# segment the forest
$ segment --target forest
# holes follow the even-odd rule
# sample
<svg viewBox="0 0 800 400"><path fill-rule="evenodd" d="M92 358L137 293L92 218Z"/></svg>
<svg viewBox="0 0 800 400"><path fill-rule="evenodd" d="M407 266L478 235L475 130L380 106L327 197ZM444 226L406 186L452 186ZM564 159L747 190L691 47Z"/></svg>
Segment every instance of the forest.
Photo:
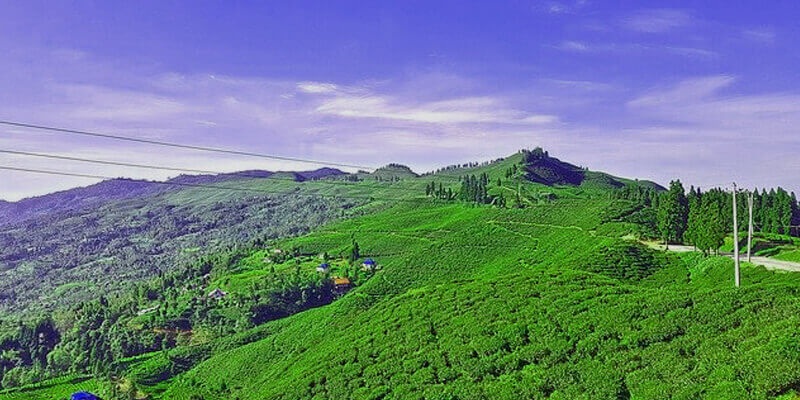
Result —
<svg viewBox="0 0 800 400"><path fill-rule="evenodd" d="M690 187L687 193L679 179L670 183L669 191L660 193L650 188L645 188L635 183L627 185L619 191L612 193L611 197L615 199L626 199L653 210L655 214L660 238L666 243L683 243L692 245L705 252L716 251L724 244L724 240L734 228L733 211L733 193L717 188L703 192L700 188ZM749 197L752 197L753 221L754 232L800 237L800 209L796 195L779 187L771 190L737 191L737 226L740 231L746 232L749 225Z"/></svg>

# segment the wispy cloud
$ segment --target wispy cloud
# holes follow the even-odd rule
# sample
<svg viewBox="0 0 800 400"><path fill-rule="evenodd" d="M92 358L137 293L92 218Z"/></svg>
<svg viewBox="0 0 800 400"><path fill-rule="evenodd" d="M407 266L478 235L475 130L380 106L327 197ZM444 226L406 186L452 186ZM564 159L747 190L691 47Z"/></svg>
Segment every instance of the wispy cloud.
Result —
<svg viewBox="0 0 800 400"><path fill-rule="evenodd" d="M552 78L546 78L541 80L546 83L550 83L556 85L560 87L570 88L574 88L589 91L603 91L613 89L613 85L607 83L584 80L558 79Z"/></svg>
<svg viewBox="0 0 800 400"><path fill-rule="evenodd" d="M317 94L328 93L332 93L336 91L338 87L337 85L332 83L316 82L298 82L297 87L301 92Z"/></svg>
<svg viewBox="0 0 800 400"><path fill-rule="evenodd" d="M633 100L628 103L629 106L638 107L652 107L668 105L676 105L694 103L701 100L707 99L735 81L735 77L727 75L712 76L699 78L686 79L671 87L654 90Z"/></svg>
<svg viewBox="0 0 800 400"><path fill-rule="evenodd" d="M742 31L742 36L747 40L760 43L770 44L775 42L776 38L776 34L773 30L766 28L758 28L754 29L746 29Z"/></svg>
<svg viewBox="0 0 800 400"><path fill-rule="evenodd" d="M678 143L710 149L708 154L695 160L690 164L707 171L703 175L725 170L726 179L743 179L747 185L784 185L797 180L792 177L799 173L798 166L781 165L777 160L794 159L800 146L800 138L796 134L796 126L800 125L800 93L769 93L741 94L734 91L737 80L729 75L718 75L684 80L670 87L655 89L630 101L627 105L629 112L635 113L643 126L632 131L639 138L670 148Z"/></svg>
<svg viewBox="0 0 800 400"><path fill-rule="evenodd" d="M555 46L556 48L564 51L577 52L588 52L597 49L595 48L590 48L590 46L585 43L577 41L567 40L569 41L563 41L559 44Z"/></svg>
<svg viewBox="0 0 800 400"><path fill-rule="evenodd" d="M551 1L535 6L539 9L547 13L556 15L561 14L568 14L576 12L580 10L589 5L589 1L585 0L575 0L573 1Z"/></svg>
<svg viewBox="0 0 800 400"><path fill-rule="evenodd" d="M578 41L564 41L553 47L566 52L583 53L626 53L639 55L643 52L664 54L684 57L701 58L713 58L719 56L715 51L693 47L689 47L665 45L657 45L637 43L590 43Z"/></svg>
<svg viewBox="0 0 800 400"><path fill-rule="evenodd" d="M355 95L347 92L340 92L334 97L326 99L314 110L318 113L347 118L367 118L389 120L399 120L419 123L450 124L480 123L485 124L543 124L557 122L559 117L553 115L539 114L523 111L507 106L501 98L488 96L447 98L430 102L420 102L415 99L405 99L394 96L367 92L361 90L362 94Z"/></svg>
<svg viewBox="0 0 800 400"><path fill-rule="evenodd" d="M90 56L71 57L69 68L99 71L108 78L82 84L70 74L42 76L29 97L2 104L5 114L19 120L64 127L275 154L352 163L356 157L372 160L357 163L371 165L394 161L405 162L421 169L444 163L474 159L479 156L493 157L532 144L533 129L543 129L560 124L557 114L532 106L522 97L480 87L466 77L438 72L417 74L410 78L377 80L350 83L286 80L206 74L155 73L149 76L122 68L113 69L93 63ZM3 133L16 140L12 148L54 153L87 154L100 159L123 159L131 162L167 164L171 166L229 171L245 169L311 169L319 166L244 158L233 158L66 135L3 129ZM42 177L31 179L22 175L0 171L0 192L4 198L15 198L90 183L80 178ZM69 171L147 178L162 179L172 174L126 168L103 168L75 163L60 167ZM0 163L36 168L59 169L60 163L16 157L0 157ZM497 148L475 144L488 141L497 144ZM428 143L428 151L420 152L420 143Z"/></svg>
<svg viewBox="0 0 800 400"><path fill-rule="evenodd" d="M684 10L672 9L649 9L637 12L623 20L623 26L631 30L646 33L663 33L668 32L685 27L693 23L694 19L691 14Z"/></svg>

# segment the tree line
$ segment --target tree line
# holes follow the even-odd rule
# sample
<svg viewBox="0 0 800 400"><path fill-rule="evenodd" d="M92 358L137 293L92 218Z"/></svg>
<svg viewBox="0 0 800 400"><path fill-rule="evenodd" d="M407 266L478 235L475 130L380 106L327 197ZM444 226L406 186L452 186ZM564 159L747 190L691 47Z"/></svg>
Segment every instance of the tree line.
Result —
<svg viewBox="0 0 800 400"><path fill-rule="evenodd" d="M474 175L461 176L460 180L461 184L458 192L454 192L451 188L446 188L440 183L431 182L426 185L426 196L444 200L458 200L469 203L480 204L493 204L500 207L506 207L506 202L504 196L500 195L492 195L488 193L489 189L489 179L488 174L483 173L478 176ZM498 187L501 182L498 181Z"/></svg>
<svg viewBox="0 0 800 400"><path fill-rule="evenodd" d="M231 294L221 299L208 298L212 277L234 274L241 260L263 247L262 241L258 240L247 246L236 246L200 257L170 272L163 272L148 281L129 284L125 290L102 295L93 300L81 302L70 308L29 320L0 320L0 390L38 382L69 373L91 373L97 376L115 375L115 364L125 358L181 346L202 337L220 337L243 331L270 321L330 303L336 298L329 275L301 269L299 263L292 271L276 272L273 266L263 280L254 282L242 295ZM354 242L342 258L351 260L347 275L356 284L370 278L373 273L360 271L356 261L361 257L358 243ZM286 251L283 262L299 262L296 251ZM144 313L154 304L158 306Z"/></svg>
<svg viewBox="0 0 800 400"><path fill-rule="evenodd" d="M667 191L659 193L654 189L636 184L630 184L613 194L613 198L630 200L655 209L657 214L657 222L660 238L665 244L676 243L690 244L705 252L718 249L724 242L725 237L733 230L733 194L719 188L715 188L704 192L699 188L691 187L687 193L679 180L674 180ZM779 187L774 189L753 190L753 219L755 232L800 236L800 207L796 195ZM737 223L740 230L746 230L749 222L748 205L747 199L752 193L748 191L738 191L737 196Z"/></svg>

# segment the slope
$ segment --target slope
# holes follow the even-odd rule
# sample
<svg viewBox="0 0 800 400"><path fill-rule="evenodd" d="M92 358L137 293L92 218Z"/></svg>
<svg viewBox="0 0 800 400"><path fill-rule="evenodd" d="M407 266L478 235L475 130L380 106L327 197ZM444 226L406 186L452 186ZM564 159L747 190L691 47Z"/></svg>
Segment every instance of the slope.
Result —
<svg viewBox="0 0 800 400"><path fill-rule="evenodd" d="M263 178L243 178L238 174L176 177L170 183L233 188L237 190L222 190L211 187L175 186L124 180L112 180L88 187L6 204L6 213L17 215L0 223L0 315L31 314L73 304L94 297L97 292L107 293L119 290L128 283L142 280L218 248L302 233L332 219L363 212L358 206L370 201L363 193L371 193L369 185L359 189L341 185L326 185L320 178L341 174L332 169L301 173L304 183L267 178L273 174L265 171L248 171L247 176L263 176Z"/></svg>
<svg viewBox="0 0 800 400"><path fill-rule="evenodd" d="M602 235L597 214L607 204L585 198L522 211L460 206L407 207L345 221L291 242L310 252L339 249L353 238L384 266L380 272L338 302L259 327L263 339L218 354L170 382L163 398L177 399L376 398L662 398L669 394L679 397L766 398L791 392L800 380L800 354L795 345L800 279L795 275L778 274L750 266L743 273L748 286L736 292L724 278L732 266L724 259L656 253L612 234ZM397 235L410 239L398 247L393 238ZM628 271L630 265L638 266L635 274Z"/></svg>

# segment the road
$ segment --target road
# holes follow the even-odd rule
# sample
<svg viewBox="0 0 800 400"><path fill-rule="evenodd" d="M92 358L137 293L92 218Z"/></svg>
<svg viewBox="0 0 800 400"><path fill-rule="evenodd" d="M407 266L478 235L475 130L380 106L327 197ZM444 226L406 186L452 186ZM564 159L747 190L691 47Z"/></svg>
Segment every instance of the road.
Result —
<svg viewBox="0 0 800 400"><path fill-rule="evenodd" d="M766 257L753 256L751 259L752 264L762 265L769 269L777 269L791 271L800 272L800 263L778 260ZM668 250L678 252L688 252L695 251L693 247L681 245L670 245ZM650 246L663 250L665 246L658 244L649 244ZM740 260L746 261L746 252L741 254L740 255ZM720 253L720 255L726 256L733 258L733 253Z"/></svg>

